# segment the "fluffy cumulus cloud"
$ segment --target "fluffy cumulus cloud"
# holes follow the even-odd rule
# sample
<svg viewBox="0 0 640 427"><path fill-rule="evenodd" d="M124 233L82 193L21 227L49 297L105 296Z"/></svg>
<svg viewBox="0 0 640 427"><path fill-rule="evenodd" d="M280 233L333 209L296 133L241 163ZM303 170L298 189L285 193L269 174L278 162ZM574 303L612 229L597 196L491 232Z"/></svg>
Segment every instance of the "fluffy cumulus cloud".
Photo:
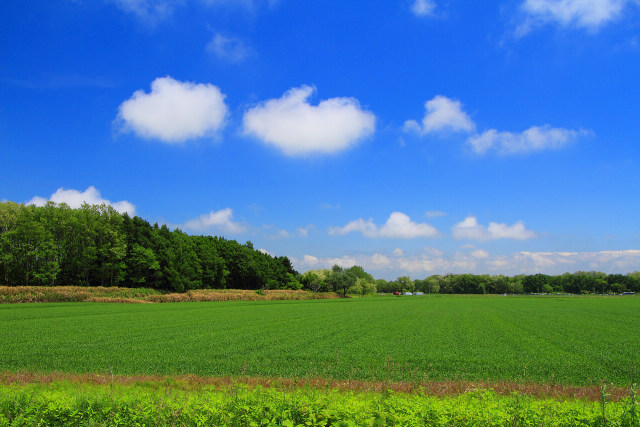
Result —
<svg viewBox="0 0 640 427"><path fill-rule="evenodd" d="M316 153L333 153L341 151L355 144L362 139L374 133L375 129L375 115L362 109L355 98L333 98L321 101L317 106L309 104L309 98L315 90L309 85L288 90L281 98L268 100L246 111L243 118L244 133L255 137L267 144L274 146L291 156L300 156Z"/></svg>
<svg viewBox="0 0 640 427"><path fill-rule="evenodd" d="M452 228L452 236L457 239L478 240L511 239L523 240L533 238L537 236L535 232L526 229L524 223L520 221L512 225L508 225L503 223L490 222L488 227L479 224L476 217L472 216L467 216L464 220L456 224Z"/></svg>
<svg viewBox="0 0 640 427"><path fill-rule="evenodd" d="M405 131L413 131L423 135L435 132L447 131L456 132L473 132L475 129L475 124L463 110L462 102L440 95L438 95L425 103L426 112L421 124L414 120L409 120L405 122L404 127Z"/></svg>
<svg viewBox="0 0 640 427"><path fill-rule="evenodd" d="M217 211L212 211L197 218L188 221L184 224L184 228L193 231L202 232L214 228L223 232L234 234L242 233L247 231L248 227L244 224L233 221L233 210L229 208L227 208Z"/></svg>
<svg viewBox="0 0 640 427"><path fill-rule="evenodd" d="M365 237L376 238L374 237L392 238L409 239L422 237L425 238L437 237L439 233L433 226L425 223L417 223L412 221L409 216L401 212L392 212L385 224L379 227L375 224L372 219L366 220L361 218L351 222L342 227L336 227L334 226L329 228L329 234L334 235L344 235L353 232L361 232Z"/></svg>
<svg viewBox="0 0 640 427"><path fill-rule="evenodd" d="M235 37L227 36L222 34L216 33L206 47L206 51L225 61L236 63L242 62L245 59L252 54L252 49L242 40Z"/></svg>
<svg viewBox="0 0 640 427"><path fill-rule="evenodd" d="M540 127L534 126L520 133L504 132L500 132L494 129L487 130L481 134L472 136L468 140L468 144L475 153L480 154L484 154L492 151L502 155L521 154L540 151L558 149L563 147L572 142L576 141L579 137L589 135L590 132L583 130L573 130L558 128L553 128L549 125L545 125Z"/></svg>
<svg viewBox="0 0 640 427"><path fill-rule="evenodd" d="M522 4L522 9L526 17L524 21L517 29L517 35L523 35L529 32L533 27L547 23L555 23L564 27L578 27L596 30L602 26L613 21L621 16L626 6L632 4L640 4L635 0L525 0Z"/></svg>
<svg viewBox="0 0 640 427"><path fill-rule="evenodd" d="M135 215L136 209L134 205L126 200L113 202L106 199L102 198L100 191L92 186L83 191L72 189L65 189L61 187L48 198L36 196L26 203L38 206L43 206L49 201L59 204L63 203L74 209L80 208L85 203L91 205L99 205L103 204L111 206L120 213L127 213L131 216Z"/></svg>
<svg viewBox="0 0 640 427"><path fill-rule="evenodd" d="M151 85L151 92L147 93L141 90L135 92L131 98L123 102L119 108L118 120L122 125L123 130L130 131L143 138L156 139L168 143L181 143L187 140L211 135L223 127L228 110L224 97L219 88L210 84L200 84L177 81L170 77L162 77L154 80Z"/></svg>
<svg viewBox="0 0 640 427"><path fill-rule="evenodd" d="M430 16L434 14L436 7L436 3L432 0L414 0L411 7L411 11L417 16L423 17L424 16Z"/></svg>

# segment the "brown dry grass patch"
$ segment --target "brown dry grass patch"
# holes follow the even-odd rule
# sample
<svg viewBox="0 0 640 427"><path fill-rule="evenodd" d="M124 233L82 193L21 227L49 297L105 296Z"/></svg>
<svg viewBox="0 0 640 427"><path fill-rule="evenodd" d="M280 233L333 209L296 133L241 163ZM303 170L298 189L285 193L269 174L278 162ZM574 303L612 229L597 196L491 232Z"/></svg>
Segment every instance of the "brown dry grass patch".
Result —
<svg viewBox="0 0 640 427"><path fill-rule="evenodd" d="M85 374L74 374L57 372L49 373L19 372L20 373L2 372L0 376L0 384L18 384L68 382L102 385L114 384L131 385L142 384L153 387L167 387L188 390L196 390L206 387L225 388L242 385L252 388L258 386L288 390L309 387L317 389L335 389L343 391L370 392L383 392L390 390L399 393L422 393L436 397L456 396L477 390L492 390L497 394L508 395L514 392L539 398L550 398L558 400L581 399L598 402L601 398L601 386L575 386L556 384L525 383L502 381L440 381L415 383L405 382L377 382L350 380L338 380L322 378L232 377L208 377L193 375L118 375L89 373ZM629 389L607 385L608 400L620 401L629 396Z"/></svg>
<svg viewBox="0 0 640 427"><path fill-rule="evenodd" d="M156 290L144 288L100 287L56 286L51 287L31 286L22 286L14 287L0 286L0 303L70 302L142 303L194 302L209 301L263 301L286 300L333 299L342 297L335 293L321 293L315 294L309 291L301 290L266 290L261 293L255 291L231 289L215 290L206 289L189 291L184 293L165 293Z"/></svg>

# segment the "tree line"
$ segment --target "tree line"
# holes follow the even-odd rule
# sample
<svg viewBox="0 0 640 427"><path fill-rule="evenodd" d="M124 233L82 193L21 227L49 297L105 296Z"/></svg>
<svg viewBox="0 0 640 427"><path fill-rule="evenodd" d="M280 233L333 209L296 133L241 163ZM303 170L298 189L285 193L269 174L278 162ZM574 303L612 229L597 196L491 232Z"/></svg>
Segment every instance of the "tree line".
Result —
<svg viewBox="0 0 640 427"><path fill-rule="evenodd" d="M415 292L451 294L604 293L640 292L640 272L621 274L607 274L600 272L580 272L551 275L540 274L515 276L460 274L434 275L416 281L404 276L392 281L376 280L360 266L345 268L335 265L330 269L309 270L302 275L295 271L288 257L275 257L254 249L251 241L243 244L220 237L187 235L179 229L171 230L165 225L151 224L142 218L119 213L109 205L84 205L78 209L50 202L41 207L10 202L0 202L0 285L13 286L26 285L111 286L144 287L179 292L195 289L306 289L317 292L363 295L375 293Z"/></svg>
<svg viewBox="0 0 640 427"><path fill-rule="evenodd" d="M51 202L42 207L30 206L4 201L0 206L0 284L8 286L28 285L111 286L144 287L181 292L193 289L213 288L264 289L300 289L302 285L288 258L272 256L254 249L250 241L243 244L220 237L187 235L179 229L171 230L165 225L151 224L140 217L121 214L108 205L84 205L76 210L64 204L57 205Z"/></svg>
<svg viewBox="0 0 640 427"><path fill-rule="evenodd" d="M598 294L619 294L625 292L640 292L640 271L626 274L610 274L594 271L579 271L574 273L566 273L559 275L551 275L541 274L508 276L496 275L454 274L428 276L424 279L413 280L405 276L389 282L380 278L374 282L378 292L392 293L397 292L415 292L451 294L520 294L543 293Z"/></svg>

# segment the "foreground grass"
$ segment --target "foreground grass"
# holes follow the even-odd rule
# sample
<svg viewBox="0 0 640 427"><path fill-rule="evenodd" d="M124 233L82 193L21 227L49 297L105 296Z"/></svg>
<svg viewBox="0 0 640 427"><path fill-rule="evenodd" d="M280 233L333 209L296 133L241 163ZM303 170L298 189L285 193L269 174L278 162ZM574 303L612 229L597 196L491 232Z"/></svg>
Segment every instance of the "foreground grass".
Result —
<svg viewBox="0 0 640 427"><path fill-rule="evenodd" d="M551 399L536 399L515 393L508 396L499 395L490 390L475 390L453 397L435 397L422 394L372 393L345 392L327 389L301 388L294 390L282 390L274 388L235 386L222 389L208 387L186 390L168 383L148 382L125 386L118 384L98 385L59 383L50 384L0 385L0 426L42 425L200 425L253 426L265 425L300 426L310 425L371 426L397 425L408 426L480 425L487 426L520 425L569 426L640 426L640 410L637 393L633 389L628 398L621 402L592 402L581 400L558 401Z"/></svg>
<svg viewBox="0 0 640 427"><path fill-rule="evenodd" d="M330 299L340 298L340 295L331 292L323 293L315 293L303 290L267 290L259 292L248 290L226 289L218 290L204 289L189 291L182 293L168 293L146 288L97 287L58 286L51 287L33 286L24 286L14 287L0 286L0 303L85 302L134 303L198 302L209 301L264 301L287 300Z"/></svg>

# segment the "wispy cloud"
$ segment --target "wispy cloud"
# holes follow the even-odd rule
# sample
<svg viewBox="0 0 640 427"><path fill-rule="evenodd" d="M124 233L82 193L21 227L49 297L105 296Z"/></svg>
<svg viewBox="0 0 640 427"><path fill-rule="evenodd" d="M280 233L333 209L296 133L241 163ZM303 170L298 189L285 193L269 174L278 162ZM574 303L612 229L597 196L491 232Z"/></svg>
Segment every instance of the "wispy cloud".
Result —
<svg viewBox="0 0 640 427"><path fill-rule="evenodd" d="M561 274L568 271L594 270L609 273L624 273L636 270L640 262L640 250L628 250L585 252L517 252L507 255L494 255L485 250L478 249L468 253L457 252L452 254L437 253L426 253L407 257L399 251L391 257L383 253L363 254L353 254L334 257L319 257L307 254L301 259L291 258L296 269L302 271L319 268L329 268L335 264L345 267L359 265L376 277L384 277L388 279L409 274L414 278L421 278L427 275L454 273L493 274L505 274L509 275L542 273L549 274Z"/></svg>
<svg viewBox="0 0 640 427"><path fill-rule="evenodd" d="M433 210L435 211L426 211L425 213L425 217L430 218L432 218L446 216L447 214L446 212L437 210Z"/></svg>
<svg viewBox="0 0 640 427"><path fill-rule="evenodd" d="M464 220L456 224L452 228L452 236L457 239L478 240L512 239L521 240L534 238L538 235L531 230L527 230L523 222L519 221L512 225L508 225L503 223L490 222L488 227L479 224L476 217L472 216L467 216Z"/></svg>
<svg viewBox="0 0 640 427"><path fill-rule="evenodd" d="M436 7L435 1L431 0L414 0L411 6L411 10L413 14L419 17L431 16L434 14Z"/></svg>
<svg viewBox="0 0 640 427"><path fill-rule="evenodd" d="M1 80L10 85L30 89L58 90L61 89L74 89L93 88L106 89L113 88L117 86L115 82L109 79L100 77L89 77L73 73L71 74L48 74L40 77L28 79L24 79L2 78Z"/></svg>
<svg viewBox="0 0 640 427"><path fill-rule="evenodd" d="M213 230L220 231L232 234L237 234L247 232L249 228L246 224L233 221L233 210L229 208L227 208L217 211L213 211L185 222L184 229L201 232L209 230Z"/></svg>
<svg viewBox="0 0 640 427"><path fill-rule="evenodd" d="M221 60L233 63L240 63L253 54L253 49L244 40L234 37L216 33L206 47L207 52L211 53Z"/></svg>
<svg viewBox="0 0 640 427"><path fill-rule="evenodd" d="M596 31L605 25L614 21L620 17L627 6L640 4L635 0L526 0L521 4L521 9L525 17L516 30L516 36L522 36L527 34L535 27L550 23L565 27L583 28L592 31Z"/></svg>
<svg viewBox="0 0 640 427"><path fill-rule="evenodd" d="M475 153L480 154L484 154L491 151L503 155L521 154L540 151L560 149L569 144L584 136L592 135L592 132L584 130L575 130L559 128L553 128L549 125L545 125L540 127L534 126L520 133L504 132L500 132L494 129L487 130L481 134L468 138L468 144Z"/></svg>
<svg viewBox="0 0 640 427"><path fill-rule="evenodd" d="M176 6L182 3L180 0L111 0L114 4L124 12L134 15L141 21L150 25L154 25L163 20L171 16Z"/></svg>

